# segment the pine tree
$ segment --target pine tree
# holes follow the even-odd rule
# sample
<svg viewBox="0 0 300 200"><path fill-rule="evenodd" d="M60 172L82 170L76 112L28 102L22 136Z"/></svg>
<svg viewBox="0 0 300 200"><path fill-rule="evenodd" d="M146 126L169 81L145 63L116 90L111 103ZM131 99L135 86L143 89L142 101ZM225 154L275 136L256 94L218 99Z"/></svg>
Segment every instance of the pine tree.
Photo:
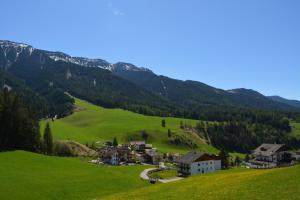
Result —
<svg viewBox="0 0 300 200"><path fill-rule="evenodd" d="M222 169L228 169L230 165L229 160L229 155L226 151L222 150L219 154L219 155L221 159L221 161Z"/></svg>
<svg viewBox="0 0 300 200"><path fill-rule="evenodd" d="M53 140L51 131L49 123L49 121L46 125L44 132L44 151L47 155L51 155L53 152Z"/></svg>
<svg viewBox="0 0 300 200"><path fill-rule="evenodd" d="M172 130L168 129L168 137L171 137L172 135L171 131Z"/></svg>
<svg viewBox="0 0 300 200"><path fill-rule="evenodd" d="M142 130L142 136L143 140L145 140L146 143L149 136L147 132L146 131L145 129L143 132Z"/></svg>
<svg viewBox="0 0 300 200"><path fill-rule="evenodd" d="M34 113L27 107L23 104L20 97L10 92L5 88L3 92L0 96L0 146L0 150L11 150L20 149L35 152L39 150L40 143L40 139L39 126L38 121Z"/></svg>
<svg viewBox="0 0 300 200"><path fill-rule="evenodd" d="M166 126L166 122L165 119L162 119L161 123L162 127L165 127Z"/></svg>
<svg viewBox="0 0 300 200"><path fill-rule="evenodd" d="M114 138L113 141L112 145L116 147L117 145L118 147L118 142L116 138Z"/></svg>

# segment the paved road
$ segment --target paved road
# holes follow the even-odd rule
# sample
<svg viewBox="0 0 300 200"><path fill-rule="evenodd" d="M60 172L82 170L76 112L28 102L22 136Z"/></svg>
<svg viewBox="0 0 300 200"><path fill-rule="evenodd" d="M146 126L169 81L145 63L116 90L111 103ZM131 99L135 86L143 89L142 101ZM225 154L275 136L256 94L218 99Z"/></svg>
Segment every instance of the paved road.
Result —
<svg viewBox="0 0 300 200"><path fill-rule="evenodd" d="M148 168L150 169L146 169L140 174L140 178L144 179L145 180L149 180L149 178L148 173L154 170L157 170L157 168ZM175 178L165 179L158 179L159 182L163 183L167 183L181 180L184 178L180 177L173 177Z"/></svg>
<svg viewBox="0 0 300 200"><path fill-rule="evenodd" d="M145 180L149 180L148 173L153 170L156 170L158 168L148 168L150 169L146 169L140 174L140 178L144 179Z"/></svg>

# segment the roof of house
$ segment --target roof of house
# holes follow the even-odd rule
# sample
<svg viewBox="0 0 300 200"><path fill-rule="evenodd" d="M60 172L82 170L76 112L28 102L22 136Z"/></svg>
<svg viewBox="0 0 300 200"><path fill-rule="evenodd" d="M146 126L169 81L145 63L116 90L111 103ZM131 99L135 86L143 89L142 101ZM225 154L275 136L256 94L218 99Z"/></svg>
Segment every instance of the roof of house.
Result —
<svg viewBox="0 0 300 200"><path fill-rule="evenodd" d="M253 151L253 154L256 155L270 156L272 155L281 149L281 148L285 146L284 144L263 144L261 145Z"/></svg>
<svg viewBox="0 0 300 200"><path fill-rule="evenodd" d="M190 152L181 157L176 161L179 163L183 163L188 164L199 161L212 160L219 160L219 157L214 155L209 154L204 152L200 152L192 151L194 152Z"/></svg>
<svg viewBox="0 0 300 200"><path fill-rule="evenodd" d="M151 149L145 151L146 155L153 157L153 156L157 156L158 155L156 151Z"/></svg>

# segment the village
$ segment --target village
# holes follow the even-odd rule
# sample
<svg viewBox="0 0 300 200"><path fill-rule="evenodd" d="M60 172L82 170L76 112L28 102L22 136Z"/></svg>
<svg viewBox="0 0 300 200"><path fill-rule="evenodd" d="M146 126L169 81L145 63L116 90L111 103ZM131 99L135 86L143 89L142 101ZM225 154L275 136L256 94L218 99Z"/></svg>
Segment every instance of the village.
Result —
<svg viewBox="0 0 300 200"><path fill-rule="evenodd" d="M215 172L224 169L228 169L222 156L223 155L216 155L205 152L195 151L191 151L183 155L176 153L166 153L162 154L151 144L149 144L144 141L132 141L127 144L112 145L112 143L107 144L99 150L99 157L97 160L93 160L92 163L97 164L105 164L114 166L123 165L135 165L139 164L152 166L152 167L143 171L140 175L141 179L149 180L151 183L160 182L165 183L180 180L186 177L198 174L203 174ZM254 149L248 158L239 163L239 167L258 169L267 169L281 167L288 167L300 162L300 150L294 152L288 151L286 145L282 144L267 144L265 143ZM159 172L167 171L167 170L177 171L174 177L164 180L151 175Z"/></svg>

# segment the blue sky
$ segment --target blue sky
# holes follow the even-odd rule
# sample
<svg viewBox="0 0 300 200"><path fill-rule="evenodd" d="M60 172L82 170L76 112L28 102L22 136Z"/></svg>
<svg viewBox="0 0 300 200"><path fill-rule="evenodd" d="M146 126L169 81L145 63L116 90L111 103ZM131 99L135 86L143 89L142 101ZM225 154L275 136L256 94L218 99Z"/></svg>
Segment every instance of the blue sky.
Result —
<svg viewBox="0 0 300 200"><path fill-rule="evenodd" d="M111 62L123 61L150 68L156 73L183 80L197 80L216 87L224 89L238 88L242 87L254 89L266 95L276 94L287 98L300 100L300 1L296 0L84 0L18 0L1 0L0 5L1 10L0 15L1 20L0 39L4 39L28 43L37 48L62 51L74 56L83 56L93 58L101 58Z"/></svg>

